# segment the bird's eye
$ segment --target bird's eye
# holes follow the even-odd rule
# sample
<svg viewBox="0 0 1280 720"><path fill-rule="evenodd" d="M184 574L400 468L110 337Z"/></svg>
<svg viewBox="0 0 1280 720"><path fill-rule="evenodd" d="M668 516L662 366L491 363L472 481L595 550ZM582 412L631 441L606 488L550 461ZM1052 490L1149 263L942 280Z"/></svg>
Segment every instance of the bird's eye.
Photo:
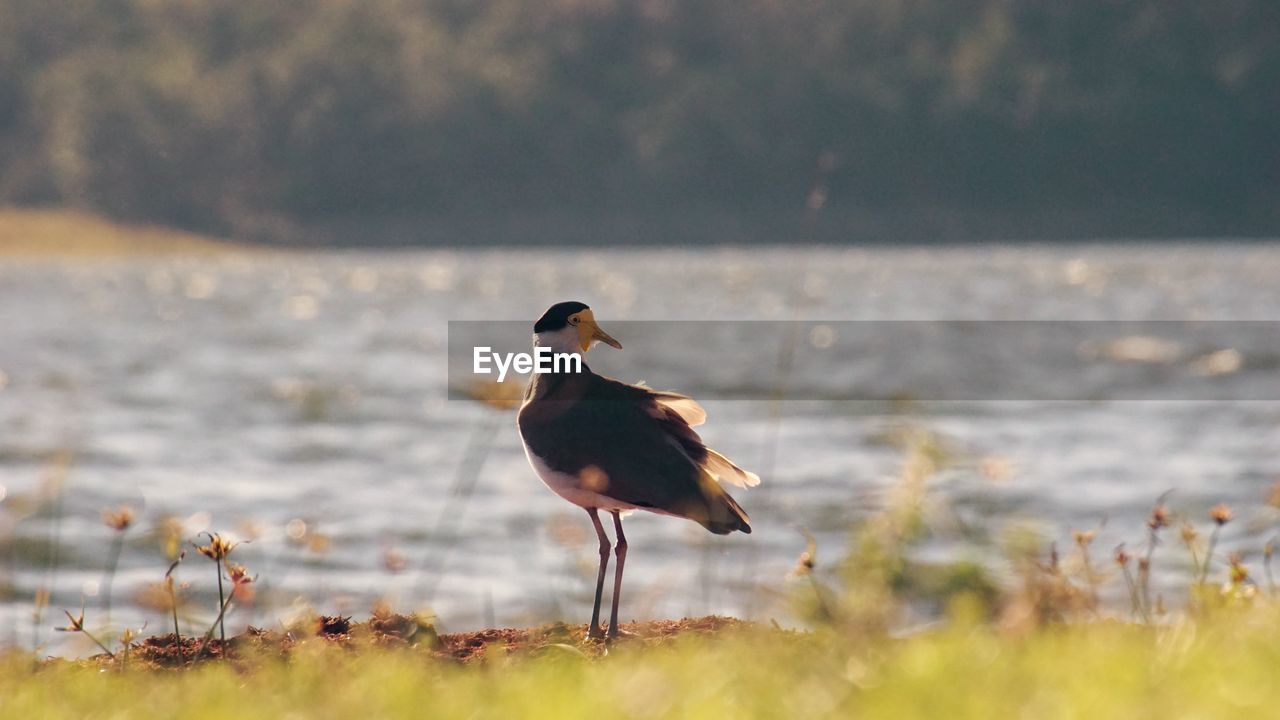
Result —
<svg viewBox="0 0 1280 720"><path fill-rule="evenodd" d="M568 321L570 325L575 326L579 324L579 316L571 316Z"/></svg>

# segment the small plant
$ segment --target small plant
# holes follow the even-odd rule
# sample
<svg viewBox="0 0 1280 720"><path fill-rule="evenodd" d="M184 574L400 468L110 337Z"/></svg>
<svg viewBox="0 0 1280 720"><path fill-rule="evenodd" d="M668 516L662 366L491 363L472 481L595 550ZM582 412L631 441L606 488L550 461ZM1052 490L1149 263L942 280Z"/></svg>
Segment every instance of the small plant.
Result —
<svg viewBox="0 0 1280 720"><path fill-rule="evenodd" d="M1193 524L1189 521L1184 519L1181 524L1180 529L1180 537L1183 543L1187 548L1191 558L1192 567L1198 576L1200 568L1200 561L1198 555L1198 551L1200 535Z"/></svg>
<svg viewBox="0 0 1280 720"><path fill-rule="evenodd" d="M125 532L133 524L135 516L132 508L126 505L103 511L101 515L104 524L115 531L112 543L110 548L102 585L103 589L103 606L106 623L110 623L111 616L112 588L114 578L123 546Z"/></svg>
<svg viewBox="0 0 1280 720"><path fill-rule="evenodd" d="M248 575L244 566L228 562L226 565L227 575L232 584L232 591L221 601L218 615L214 623L206 633L206 638L210 638L216 626L222 630L221 640L225 643L225 629L224 620L225 614L232 601L238 597L243 597L248 594L250 585L257 579Z"/></svg>
<svg viewBox="0 0 1280 720"><path fill-rule="evenodd" d="M1226 504L1219 504L1210 509L1210 516L1214 523L1214 527L1211 533L1203 564L1201 566L1197 584L1202 585L1206 582L1213 554L1217 544L1221 530L1224 526L1232 520L1233 516L1232 512Z"/></svg>
<svg viewBox="0 0 1280 720"><path fill-rule="evenodd" d="M95 636L85 627L84 610L83 605L78 616L72 616L69 611L63 610L70 622L67 626L54 628L56 631L81 633L93 642L109 657L114 658L114 654Z"/></svg>
<svg viewBox="0 0 1280 720"><path fill-rule="evenodd" d="M1252 579L1248 567L1244 564L1243 555L1238 552L1232 552L1228 557L1229 574L1227 583L1224 584L1220 593L1229 601L1251 602L1257 594L1257 585Z"/></svg>
<svg viewBox="0 0 1280 720"><path fill-rule="evenodd" d="M197 550L203 555L215 561L219 596L219 605L220 609L215 624L220 629L220 640L226 642L224 617L225 609L230 601L224 590L223 579L223 565L230 553L237 544L226 540L218 533L205 533L209 538L208 544L201 546L197 546Z"/></svg>
<svg viewBox="0 0 1280 720"><path fill-rule="evenodd" d="M1155 548L1160 544L1160 531L1171 524L1172 514L1164 503L1164 496L1160 497L1147 519L1148 537L1148 542L1146 555L1138 560L1138 594L1142 616L1145 622L1151 623L1153 609L1150 594L1150 577Z"/></svg>
<svg viewBox="0 0 1280 720"><path fill-rule="evenodd" d="M185 557L186 551L181 551L178 556L171 564L165 574L164 586L169 596L169 604L172 614L175 642L175 647L181 648L181 636L178 619L178 599L175 585L174 572Z"/></svg>
<svg viewBox="0 0 1280 720"><path fill-rule="evenodd" d="M1095 531L1085 531L1075 530L1072 534L1075 543L1080 552L1082 568L1089 591L1089 601L1091 606L1096 612L1099 600L1098 587L1098 579L1092 565L1090 554L1090 546L1096 535Z"/></svg>
<svg viewBox="0 0 1280 720"><path fill-rule="evenodd" d="M1132 615L1137 617L1141 614L1139 597L1137 587L1130 569L1131 555L1126 551L1123 542L1114 550L1114 560L1122 572L1130 598Z"/></svg>
<svg viewBox="0 0 1280 720"><path fill-rule="evenodd" d="M122 667L127 667L129 652L135 642L147 625L145 624L136 631L131 628L127 627L122 631L119 638L122 648Z"/></svg>

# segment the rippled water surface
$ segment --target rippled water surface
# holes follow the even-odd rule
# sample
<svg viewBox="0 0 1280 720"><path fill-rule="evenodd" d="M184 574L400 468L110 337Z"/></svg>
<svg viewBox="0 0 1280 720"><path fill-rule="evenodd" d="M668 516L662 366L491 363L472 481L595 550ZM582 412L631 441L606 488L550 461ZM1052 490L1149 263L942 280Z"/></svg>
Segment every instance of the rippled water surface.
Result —
<svg viewBox="0 0 1280 720"><path fill-rule="evenodd" d="M10 556L0 564L1 642L32 642L31 601L41 586L53 587L52 611L87 604L89 617L101 616L103 572L112 536L98 516L102 509L126 503L138 509L114 584L114 620L163 626L162 616L131 601L167 567L152 528L164 516L180 518L187 533L218 529L252 541L235 552L259 577L259 597L233 621L270 626L303 599L323 610L363 614L381 596L404 608L430 606L449 629L560 618L586 620L596 550L586 515L548 492L528 468L515 433L513 413L446 394L445 349L448 320L534 320L552 301L588 300L604 328L613 320L1280 320L1280 246L1188 243L1162 246L903 249L517 251L272 254L178 259L0 263L0 542ZM820 562L840 557L849 521L875 508L903 460L892 438L905 426L937 432L949 462L931 482L938 533L924 551L933 557L988 557L985 542L1013 523L1031 523L1060 540L1071 527L1101 527L1098 548L1142 541L1141 520L1155 497L1171 488L1170 505L1198 516L1218 500L1238 505L1242 521L1229 525L1223 545L1257 551L1277 522L1261 508L1267 488L1280 476L1280 402L1132 402L1100 398L1077 402L1017 401L915 404L709 399L706 441L765 476L763 486L739 495L757 530L751 536L713 537L691 523L641 514L627 520L631 548L624 615L637 616L714 612L786 618L777 596L810 531L818 538ZM674 388L698 395L707 373L673 374L674 369L717 362L683 342L637 349ZM179 573L207 607L214 571L190 555ZM778 347L747 336L718 342L717 352L778 354ZM1264 384L1275 367L1245 354L1241 370ZM53 653L61 649L48 613L35 632ZM1187 570L1172 554L1159 574L1170 583ZM609 373L608 348L592 353L596 369ZM192 628L208 611L191 611Z"/></svg>

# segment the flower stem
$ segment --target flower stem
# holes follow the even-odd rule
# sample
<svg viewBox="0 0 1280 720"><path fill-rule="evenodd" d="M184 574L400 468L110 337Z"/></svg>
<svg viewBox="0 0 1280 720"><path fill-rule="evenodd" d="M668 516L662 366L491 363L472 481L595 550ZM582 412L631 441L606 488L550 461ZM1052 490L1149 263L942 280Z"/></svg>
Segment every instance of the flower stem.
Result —
<svg viewBox="0 0 1280 720"><path fill-rule="evenodd" d="M217 620L220 630L220 638L223 643L226 641L224 616L228 600L225 598L222 577L222 561L220 557L216 562L217 570L220 610Z"/></svg>
<svg viewBox="0 0 1280 720"><path fill-rule="evenodd" d="M175 645L180 648L181 646L181 637L178 618L177 607L176 591L171 582L169 588L172 615L175 638Z"/></svg>
<svg viewBox="0 0 1280 720"><path fill-rule="evenodd" d="M117 531L110 550L108 560L103 579L103 607L106 624L110 625L111 620L112 588L114 576L116 572L123 545L123 531Z"/></svg>
<svg viewBox="0 0 1280 720"><path fill-rule="evenodd" d="M1204 561L1201 567L1198 581L1198 585L1202 585L1206 582L1212 556L1216 546L1221 526L1215 526L1211 534Z"/></svg>

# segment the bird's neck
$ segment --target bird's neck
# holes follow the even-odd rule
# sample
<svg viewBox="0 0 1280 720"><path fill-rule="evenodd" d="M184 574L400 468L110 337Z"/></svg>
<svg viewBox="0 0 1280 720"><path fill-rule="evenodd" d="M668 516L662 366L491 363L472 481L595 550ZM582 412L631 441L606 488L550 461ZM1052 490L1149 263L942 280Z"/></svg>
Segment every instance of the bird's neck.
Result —
<svg viewBox="0 0 1280 720"><path fill-rule="evenodd" d="M591 370L584 364L581 373L573 372L559 372L537 373L532 375L524 395L524 403L543 400L548 401L572 400L580 396L590 384Z"/></svg>
<svg viewBox="0 0 1280 720"><path fill-rule="evenodd" d="M571 371L565 372L562 367L554 364L552 372L533 373L524 397L526 403L535 400L552 399L564 396L575 396L580 390L582 383L592 372L586 362L585 355L579 348L576 330L569 328L564 330L534 334L533 345L535 351L539 348L546 348L555 353L577 354L582 356L581 372Z"/></svg>
<svg viewBox="0 0 1280 720"><path fill-rule="evenodd" d="M580 352L579 341L576 328L566 327L560 330L535 333L533 337L533 348L545 347L555 353L571 353Z"/></svg>

